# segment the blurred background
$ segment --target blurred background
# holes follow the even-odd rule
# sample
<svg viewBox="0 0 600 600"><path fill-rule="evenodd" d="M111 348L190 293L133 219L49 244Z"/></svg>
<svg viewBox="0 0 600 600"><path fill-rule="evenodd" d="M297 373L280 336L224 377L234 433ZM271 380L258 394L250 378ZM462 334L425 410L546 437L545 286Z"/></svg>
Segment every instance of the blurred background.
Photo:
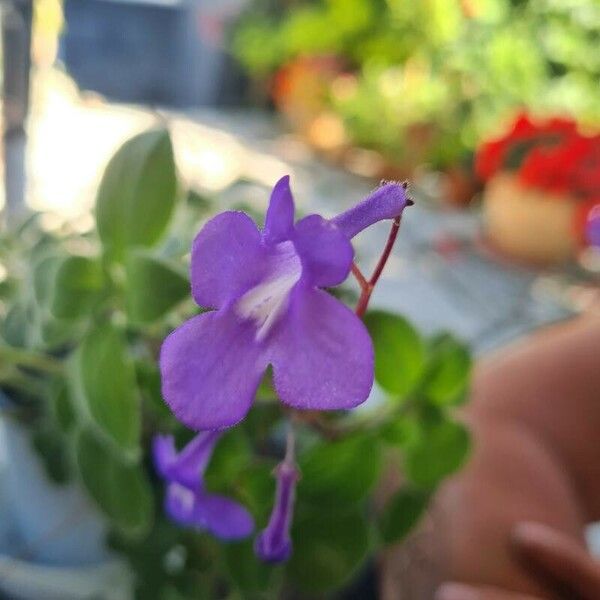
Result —
<svg viewBox="0 0 600 600"><path fill-rule="evenodd" d="M26 210L36 210L41 231L85 238L95 226L92 214L97 186L106 163L125 140L155 124L169 125L178 174L187 189L189 206L238 207L263 213L270 187L281 176L289 172L299 212L331 216L359 200L382 180L408 180L416 205L404 217L399 242L373 298L373 306L399 311L427 335L450 330L480 356L545 325L585 311L599 299L600 257L592 225L600 207L600 4L595 0L157 0L2 0L2 189L0 197L4 235L25 236L17 226ZM358 258L367 273L377 260L386 232L385 226L364 234L357 242ZM180 217L180 234L171 243L185 249L202 218ZM30 577L26 561L12 564L8 580L20 585ZM0 299L0 320L14 324L13 304ZM0 259L0 286L9 279L8 259ZM83 588L92 575L70 575ZM560 182L549 176L565 168ZM35 577L53 577L41 569Z"/></svg>
<svg viewBox="0 0 600 600"><path fill-rule="evenodd" d="M483 348L586 302L585 274L597 268L582 239L585 218L572 214L591 201L568 196L538 216L535 203L506 201L485 211L484 181L474 171L474 154L483 143L508 132L519 113L536 119L571 118L582 131L593 132L600 122L599 6L595 0L482 0L405 2L401 0L243 1L196 1L38 0L31 2L3 2L4 120L7 206L23 202L46 213L45 221L73 220L84 229L101 169L122 140L158 120L170 121L179 167L186 182L225 201L264 202L265 188L284 172L292 172L301 209L332 214L384 179L410 179L418 206L404 230L403 246L378 293L377 301L397 307L428 329L450 327ZM552 233L548 236L530 229L541 221ZM508 183L496 195L512 197Z"/></svg>

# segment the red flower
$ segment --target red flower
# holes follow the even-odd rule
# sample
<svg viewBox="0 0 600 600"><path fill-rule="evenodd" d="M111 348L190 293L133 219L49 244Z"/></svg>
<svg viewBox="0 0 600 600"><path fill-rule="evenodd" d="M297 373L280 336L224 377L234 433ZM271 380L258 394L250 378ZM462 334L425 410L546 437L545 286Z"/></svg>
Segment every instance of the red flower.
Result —
<svg viewBox="0 0 600 600"><path fill-rule="evenodd" d="M505 136L483 144L477 153L475 159L475 169L478 176L485 181L492 177L496 172L502 168L510 150L516 143L529 140L537 133L537 129L525 113L521 113L517 117L509 133Z"/></svg>

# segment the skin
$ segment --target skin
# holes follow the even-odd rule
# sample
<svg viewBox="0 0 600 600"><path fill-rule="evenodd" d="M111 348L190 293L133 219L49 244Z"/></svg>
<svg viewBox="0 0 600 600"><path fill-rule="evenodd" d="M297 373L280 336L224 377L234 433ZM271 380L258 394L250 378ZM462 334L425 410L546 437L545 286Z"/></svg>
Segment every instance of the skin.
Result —
<svg viewBox="0 0 600 600"><path fill-rule="evenodd" d="M474 435L474 452L466 468L441 488L434 509L435 538L443 580L472 584L475 588L442 587L438 594L439 600L522 600L538 598L600 599L599 567L586 553L583 536L585 524L600 518L600 315L592 314L536 334L526 341L482 362L477 368L471 402L464 415ZM519 523L533 521L542 525L542 534L533 527L533 542L516 527ZM576 589L582 573L586 573L587 590ZM560 570L569 564L566 574Z"/></svg>

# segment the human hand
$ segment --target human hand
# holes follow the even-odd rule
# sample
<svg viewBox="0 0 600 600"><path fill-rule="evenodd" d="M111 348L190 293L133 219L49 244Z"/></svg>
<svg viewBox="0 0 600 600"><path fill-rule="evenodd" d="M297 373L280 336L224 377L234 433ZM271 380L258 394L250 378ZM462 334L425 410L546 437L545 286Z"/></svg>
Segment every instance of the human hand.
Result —
<svg viewBox="0 0 600 600"><path fill-rule="evenodd" d="M594 560L584 548L570 537L545 525L531 522L518 523L513 532L512 540L515 556L527 571L548 590L548 598L570 600L600 600L600 562ZM437 592L436 600L542 600L531 596L485 586L475 586L457 583L444 583Z"/></svg>

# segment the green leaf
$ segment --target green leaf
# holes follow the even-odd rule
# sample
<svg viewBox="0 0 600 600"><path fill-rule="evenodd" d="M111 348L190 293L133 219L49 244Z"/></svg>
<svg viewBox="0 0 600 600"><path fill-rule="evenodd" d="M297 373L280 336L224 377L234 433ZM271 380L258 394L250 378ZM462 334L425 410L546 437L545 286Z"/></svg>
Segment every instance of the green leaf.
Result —
<svg viewBox="0 0 600 600"><path fill-rule="evenodd" d="M299 496L304 500L317 505L324 509L328 508L336 510L341 506L346 507L363 499L378 480L382 462L381 448L377 440L366 436L353 436L340 441L321 443L312 448L300 458L299 464L302 476L298 489Z"/></svg>
<svg viewBox="0 0 600 600"><path fill-rule="evenodd" d="M128 257L126 264L127 283L126 288L126 297L128 314L133 321L142 322L152 321L161 317L190 294L190 285L186 275L162 260L142 253L134 253Z"/></svg>
<svg viewBox="0 0 600 600"><path fill-rule="evenodd" d="M423 372L425 355L424 344L416 331L403 317L382 311L373 311L366 314L365 321L373 340L375 351L375 376L378 383L388 392L401 396L408 394L413 388Z"/></svg>
<svg viewBox="0 0 600 600"><path fill-rule="evenodd" d="M71 467L64 437L60 435L60 431L54 427L45 425L34 431L32 439L33 446L41 462L45 468L46 473L51 480L58 484L64 484L69 480L71 473Z"/></svg>
<svg viewBox="0 0 600 600"><path fill-rule="evenodd" d="M244 469L236 486L237 492L236 496L248 509L254 517L258 528L266 526L270 515L274 496L276 483L273 474L273 470L275 466L275 461L265 461L264 463L252 465Z"/></svg>
<svg viewBox="0 0 600 600"><path fill-rule="evenodd" d="M57 270L62 262L61 258L57 256L46 256L37 263L33 270L33 286L35 299L39 306L45 307L50 303L52 299Z"/></svg>
<svg viewBox="0 0 600 600"><path fill-rule="evenodd" d="M162 420L170 421L174 418L168 406L163 399L161 389L161 379L157 361L142 360L137 360L135 365L137 382L144 401L144 408L147 408L154 412L156 417Z"/></svg>
<svg viewBox="0 0 600 600"><path fill-rule="evenodd" d="M322 593L340 586L349 581L363 563L369 549L369 539L368 528L361 510L349 512L327 513L313 512L297 515L292 530L293 553L287 568L287 572L297 588L306 593Z"/></svg>
<svg viewBox="0 0 600 600"><path fill-rule="evenodd" d="M98 231L106 250L117 259L123 258L126 248L133 246L152 246L157 242L164 232L170 220L175 204L177 192L176 171L171 140L168 131L161 129L153 129L135 136L123 144L109 162L102 178L96 200L96 215Z"/></svg>
<svg viewBox="0 0 600 600"><path fill-rule="evenodd" d="M27 346L28 332L30 325L29 310L28 312L27 307L20 303L15 303L9 309L4 319L0 321L0 331L3 338L9 345L16 347L22 347Z"/></svg>
<svg viewBox="0 0 600 600"><path fill-rule="evenodd" d="M223 546L225 565L229 574L235 585L242 593L244 598L249 599L263 596L266 591L273 593L273 586L280 573L281 569L264 563L258 560L253 550L253 540L246 540L242 542L230 543ZM271 595L267 597L275 597Z"/></svg>
<svg viewBox="0 0 600 600"><path fill-rule="evenodd" d="M137 393L134 367L128 355L126 343L119 331L112 324L105 324L89 332L83 341L76 355L76 387L92 419L107 436L125 450L137 450L140 433L141 419L139 401Z"/></svg>
<svg viewBox="0 0 600 600"><path fill-rule="evenodd" d="M417 486L430 489L434 488L442 479L456 471L463 465L470 449L470 437L466 427L459 423L439 417L425 422L422 426L419 439L405 449L405 455L404 468L406 477Z"/></svg>
<svg viewBox="0 0 600 600"><path fill-rule="evenodd" d="M431 400L438 405L456 405L462 400L469 384L472 364L469 348L449 335L442 335L435 339L431 347L429 362L423 380L422 392Z"/></svg>
<svg viewBox="0 0 600 600"><path fill-rule="evenodd" d="M205 473L204 481L208 490L215 492L228 492L236 482L243 470L249 466L251 451L247 438L241 429L237 428L224 434L215 449Z"/></svg>
<svg viewBox="0 0 600 600"><path fill-rule="evenodd" d="M425 511L427 507L430 496L429 492L417 489L407 487L400 490L388 501L380 520L380 528L383 539L387 544L395 543L403 539L417 524Z"/></svg>
<svg viewBox="0 0 600 600"><path fill-rule="evenodd" d="M102 510L112 521L115 527L124 534L132 536L140 536L145 534L151 526L154 511L152 491L142 466L138 464L129 464L122 462L88 429L83 429L77 439L77 464L85 487Z"/></svg>
<svg viewBox="0 0 600 600"><path fill-rule="evenodd" d="M72 430L76 423L77 417L76 412L71 402L68 387L62 380L53 391L51 398L51 406L54 419L60 429L63 433L67 433Z"/></svg>
<svg viewBox="0 0 600 600"><path fill-rule="evenodd" d="M70 256L61 262L56 273L51 310L55 317L65 319L74 319L84 316L91 308L104 285L104 275L102 266L98 260L92 258L80 256Z"/></svg>

